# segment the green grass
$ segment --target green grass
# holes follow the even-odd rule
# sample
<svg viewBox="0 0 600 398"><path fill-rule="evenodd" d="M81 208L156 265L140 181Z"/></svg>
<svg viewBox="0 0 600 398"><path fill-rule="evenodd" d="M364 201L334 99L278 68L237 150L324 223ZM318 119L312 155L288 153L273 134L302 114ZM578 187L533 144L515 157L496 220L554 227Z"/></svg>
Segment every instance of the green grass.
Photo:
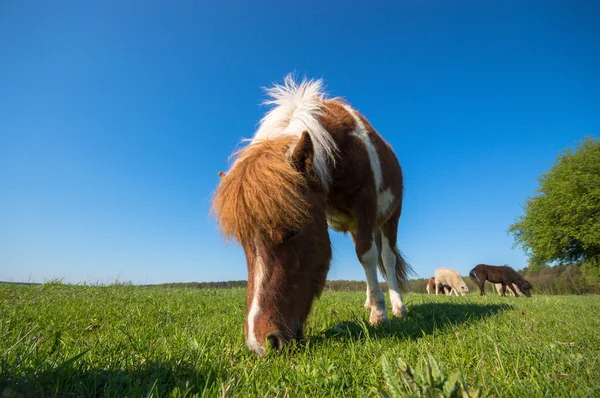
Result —
<svg viewBox="0 0 600 398"><path fill-rule="evenodd" d="M272 352L260 359L246 349L242 330L245 316L245 289L212 290L125 286L92 287L55 284L24 286L1 284L0 289L0 396L193 396L303 396L377 396L387 387L382 369L382 356L390 362L400 358L415 369L421 368L432 354L446 374L458 373L470 388L480 388L483 396L600 396L600 296L535 296L530 299L470 295L465 298L408 294L405 298L410 315L380 328L367 327L368 313L363 309L364 293L326 292L316 304L305 328L307 339L304 345L293 345L280 354Z"/></svg>

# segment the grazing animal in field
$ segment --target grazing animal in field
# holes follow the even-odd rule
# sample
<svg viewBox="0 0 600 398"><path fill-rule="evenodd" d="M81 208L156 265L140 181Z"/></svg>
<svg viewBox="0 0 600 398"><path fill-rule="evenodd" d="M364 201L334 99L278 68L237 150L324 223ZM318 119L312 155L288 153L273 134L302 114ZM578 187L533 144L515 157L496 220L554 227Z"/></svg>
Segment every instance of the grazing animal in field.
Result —
<svg viewBox="0 0 600 398"><path fill-rule="evenodd" d="M428 283L426 289L428 294L436 294L436 290L435 277L431 277L430 279L429 277ZM439 293L449 295L451 291L451 287L447 285L440 285L438 288Z"/></svg>
<svg viewBox="0 0 600 398"><path fill-rule="evenodd" d="M522 294L523 294L517 286L513 282L512 287L512 289L507 289L509 295L514 296L513 290L517 292L515 293ZM494 285L496 290L498 294L502 296L502 285L501 283L497 283L495 284Z"/></svg>
<svg viewBox="0 0 600 398"><path fill-rule="evenodd" d="M468 291L468 287L465 283L460 274L456 271L452 269L448 268L438 268L435 272L434 276L435 280L436 288L436 294L438 294L439 289L439 285L448 285L449 289L449 293L446 295L451 295L453 291L458 297L460 291L461 296L466 296Z"/></svg>
<svg viewBox="0 0 600 398"><path fill-rule="evenodd" d="M470 278L480 287L480 295L484 295L484 285L486 280L492 283L500 283L502 286L500 295L505 296L506 286L513 292L515 296L520 296L513 287L513 283L526 297L531 297L531 293L532 285L517 272L512 268L508 266L496 266L483 264L479 264L470 271Z"/></svg>
<svg viewBox="0 0 600 398"><path fill-rule="evenodd" d="M259 355L264 355L266 345L280 350L287 341L303 337L303 325L310 311L313 300L321 294L330 265L331 247L328 226L337 231L349 232L354 243L356 254L365 271L367 283L366 307L370 309L370 325L377 325L387 320L384 295L378 282L377 269L387 279L393 315L400 317L407 313L400 289L411 269L396 246L398 224L402 210L403 182L402 170L392 149L361 114L342 100L326 98L320 80L304 80L298 84L288 75L283 85L276 85L267 91L270 98L265 102L272 107L263 118L251 142L238 152L228 173L220 173L221 178L213 200L213 210L222 233L227 238L235 238L244 249L248 268L247 313L244 330L248 347Z"/></svg>

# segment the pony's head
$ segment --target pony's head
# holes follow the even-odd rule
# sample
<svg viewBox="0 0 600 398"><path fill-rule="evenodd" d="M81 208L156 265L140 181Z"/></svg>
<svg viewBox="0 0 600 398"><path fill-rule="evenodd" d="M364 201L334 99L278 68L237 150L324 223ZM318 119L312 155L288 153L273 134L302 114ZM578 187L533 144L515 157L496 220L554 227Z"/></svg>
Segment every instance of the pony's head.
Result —
<svg viewBox="0 0 600 398"><path fill-rule="evenodd" d="M248 347L260 355L264 355L266 346L280 350L286 342L303 336L302 326L310 310L314 298L320 294L325 283L331 257L331 249L325 213L326 193L313 171L313 146L309 134L305 132L299 137L281 136L271 140L266 139L250 145L241 151L228 174L220 173L221 180L213 201L213 207L220 229L226 238L235 238L242 246L246 256L248 269L247 314L244 330Z"/></svg>
<svg viewBox="0 0 600 398"><path fill-rule="evenodd" d="M525 296L530 297L531 297L531 290L533 287L530 282L521 277L520 279L515 282L515 283L519 289Z"/></svg>

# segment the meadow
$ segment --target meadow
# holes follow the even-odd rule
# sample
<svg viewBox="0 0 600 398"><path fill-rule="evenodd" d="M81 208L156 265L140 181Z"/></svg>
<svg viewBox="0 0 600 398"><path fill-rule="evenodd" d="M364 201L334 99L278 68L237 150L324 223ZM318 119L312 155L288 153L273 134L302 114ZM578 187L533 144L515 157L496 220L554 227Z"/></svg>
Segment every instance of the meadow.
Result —
<svg viewBox="0 0 600 398"><path fill-rule="evenodd" d="M245 288L203 289L127 286L84 286L50 283L32 286L0 284L0 397L39 396L175 397L194 396L270 397L375 396L392 393L395 371L401 384L400 371L391 365L399 358L418 371L426 365L431 354L445 375L460 378L472 393L479 389L480 396L600 396L600 296L535 296L529 299L470 294L466 297L431 296L415 293L404 295L410 315L378 328L367 326L368 312L362 308L365 293L326 291L316 303L305 327L306 341L260 358L250 353L245 346L243 327L245 312Z"/></svg>

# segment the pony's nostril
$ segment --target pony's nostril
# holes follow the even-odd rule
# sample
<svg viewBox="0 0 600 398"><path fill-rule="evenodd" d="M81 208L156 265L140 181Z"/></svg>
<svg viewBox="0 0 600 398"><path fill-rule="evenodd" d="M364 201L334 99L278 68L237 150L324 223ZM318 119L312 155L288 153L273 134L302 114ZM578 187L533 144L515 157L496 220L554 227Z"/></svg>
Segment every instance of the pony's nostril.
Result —
<svg viewBox="0 0 600 398"><path fill-rule="evenodd" d="M267 335L267 340L272 348L276 350L280 350L284 347L284 342L282 338L279 334L275 333L274 333Z"/></svg>

